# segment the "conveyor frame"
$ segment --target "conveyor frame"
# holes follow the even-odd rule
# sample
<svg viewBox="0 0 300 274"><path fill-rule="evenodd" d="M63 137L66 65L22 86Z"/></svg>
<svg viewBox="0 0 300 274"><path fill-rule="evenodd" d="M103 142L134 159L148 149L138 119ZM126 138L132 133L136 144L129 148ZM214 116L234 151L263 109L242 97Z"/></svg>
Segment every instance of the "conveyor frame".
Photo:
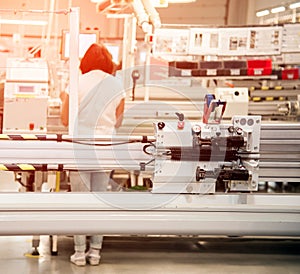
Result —
<svg viewBox="0 0 300 274"><path fill-rule="evenodd" d="M300 236L300 199L299 195L237 194L195 195L176 195L140 193L39 193L8 193L1 194L0 211L0 218L1 222L0 235L24 235L39 234L43 235L52 234L62 235L71 234L92 234L99 233L107 235L199 235L257 236Z"/></svg>
<svg viewBox="0 0 300 274"><path fill-rule="evenodd" d="M137 235L135 234L192 235L269 236L300 236L300 195L289 193L217 193L213 195L172 194L154 194L150 192L125 192L89 193L1 193L0 206L0 235L71 234L91 234L95 233ZM261 133L260 164L259 176L261 181L286 182L300 182L300 163L299 134L300 124L279 124L267 125L263 124ZM22 162L27 163L46 163L56 166L60 164L66 164L65 169L74 168L73 148L71 143L65 144L55 141L22 141L0 140L0 146L1 152L0 159L2 163ZM153 157L142 153L143 143L131 143L133 154L127 153L123 159L105 163L104 168L113 168L124 164L126 168L138 170L140 161L147 161ZM103 147L105 154L100 150L101 159L112 159L111 148ZM75 168L91 168L89 160L81 162L81 166L76 163ZM129 148L125 144L124 151Z"/></svg>

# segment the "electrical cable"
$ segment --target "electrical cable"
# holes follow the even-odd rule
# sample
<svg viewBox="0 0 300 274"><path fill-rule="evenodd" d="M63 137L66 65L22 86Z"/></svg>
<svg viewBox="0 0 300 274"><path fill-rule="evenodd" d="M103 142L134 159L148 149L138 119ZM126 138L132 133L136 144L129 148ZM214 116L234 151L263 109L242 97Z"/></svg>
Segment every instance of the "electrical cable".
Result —
<svg viewBox="0 0 300 274"><path fill-rule="evenodd" d="M149 165L151 163L155 161L155 158L152 159L145 163L145 165Z"/></svg>
<svg viewBox="0 0 300 274"><path fill-rule="evenodd" d="M58 134L56 138L49 138L45 135L38 136L38 135L31 138L25 138L24 139L22 135L4 135L6 136L0 138L2 142L3 141L51 141L64 142L77 144L95 146L114 146L127 144L136 143L145 143L145 139L147 139L148 138L144 138L141 140L133 140L121 142L109 143L102 144L96 143L88 143L85 141L78 141L73 139L63 138L62 135ZM153 144L150 140L148 142Z"/></svg>
<svg viewBox="0 0 300 274"><path fill-rule="evenodd" d="M155 143L154 145L151 141L149 144L144 146L143 148L143 152L148 155L153 155L153 153L151 153L147 152L147 148L152 147L156 148Z"/></svg>
<svg viewBox="0 0 300 274"><path fill-rule="evenodd" d="M66 139L62 139L62 142L68 142L76 144L84 145L95 146L114 146L127 144L136 143L142 143L142 141L138 140L129 141L123 142L113 143L103 144L91 143L87 143L80 141L70 140Z"/></svg>

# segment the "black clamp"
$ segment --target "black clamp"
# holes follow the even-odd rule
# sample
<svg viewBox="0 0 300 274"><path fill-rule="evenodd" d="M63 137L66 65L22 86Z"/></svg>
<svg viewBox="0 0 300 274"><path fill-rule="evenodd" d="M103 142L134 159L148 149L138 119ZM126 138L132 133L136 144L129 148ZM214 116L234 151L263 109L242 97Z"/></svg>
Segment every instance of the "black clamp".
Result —
<svg viewBox="0 0 300 274"><path fill-rule="evenodd" d="M62 134L57 134L57 142L62 142L63 138L62 140Z"/></svg>
<svg viewBox="0 0 300 274"><path fill-rule="evenodd" d="M145 162L141 162L140 165L140 171L145 171L146 167L146 163Z"/></svg>
<svg viewBox="0 0 300 274"><path fill-rule="evenodd" d="M142 136L142 141L140 142L144 143L148 143L148 137L146 136Z"/></svg>

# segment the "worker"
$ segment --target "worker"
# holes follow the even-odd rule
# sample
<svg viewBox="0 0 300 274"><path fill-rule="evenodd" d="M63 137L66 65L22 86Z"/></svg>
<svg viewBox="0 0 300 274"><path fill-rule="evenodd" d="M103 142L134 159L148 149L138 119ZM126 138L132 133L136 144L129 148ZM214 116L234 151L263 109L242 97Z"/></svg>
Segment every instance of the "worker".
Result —
<svg viewBox="0 0 300 274"><path fill-rule="evenodd" d="M121 82L117 77L113 76L115 68L111 55L105 46L101 44L92 44L87 50L80 62L80 67L81 73L79 77L78 92L78 100L79 104L77 121L78 127L78 134L87 136L98 135L112 135L114 132L122 123L124 109L125 95ZM103 235L92 235L90 239L89 251L86 253L86 235L74 235L74 245L75 252L70 258L71 262L79 266L84 266L87 262L94 266L100 264L100 252L102 245ZM83 192L90 191L95 191L97 192L106 191L109 180L109 172L99 170L94 172L70 171L70 177L71 191L79 191ZM68 126L69 104L68 87L65 92L61 92L60 96L62 103L61 118L63 125Z"/></svg>

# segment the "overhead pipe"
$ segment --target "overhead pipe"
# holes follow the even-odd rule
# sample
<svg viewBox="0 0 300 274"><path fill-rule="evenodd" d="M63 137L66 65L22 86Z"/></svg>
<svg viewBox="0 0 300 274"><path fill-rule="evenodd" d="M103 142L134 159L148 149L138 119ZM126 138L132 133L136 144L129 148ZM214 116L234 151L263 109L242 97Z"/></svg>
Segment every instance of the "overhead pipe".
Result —
<svg viewBox="0 0 300 274"><path fill-rule="evenodd" d="M142 2L147 13L149 15L150 21L154 28L160 28L161 26L161 22L159 14L156 10L152 3L152 1L148 0L142 0Z"/></svg>
<svg viewBox="0 0 300 274"><path fill-rule="evenodd" d="M136 16L138 25L140 26L145 33L148 33L151 29L151 28L149 20L150 19L141 0L135 0L132 2L132 6L134 10L134 12Z"/></svg>

